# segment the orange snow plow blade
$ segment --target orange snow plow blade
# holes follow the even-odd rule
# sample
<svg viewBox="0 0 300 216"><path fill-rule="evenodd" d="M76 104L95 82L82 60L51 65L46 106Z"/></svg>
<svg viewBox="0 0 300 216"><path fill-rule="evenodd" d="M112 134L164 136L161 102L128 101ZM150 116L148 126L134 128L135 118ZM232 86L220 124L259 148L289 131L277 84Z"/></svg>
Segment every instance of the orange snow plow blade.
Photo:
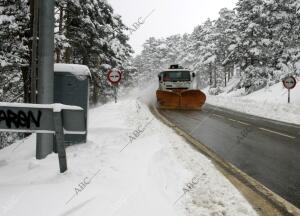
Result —
<svg viewBox="0 0 300 216"><path fill-rule="evenodd" d="M179 92L163 91L159 90L158 89L156 93L157 97L157 101L159 105L160 108L165 109L199 109L202 107L206 100L206 95L202 92L199 90L187 90Z"/></svg>
<svg viewBox="0 0 300 216"><path fill-rule="evenodd" d="M201 108L204 104L206 100L206 96L202 91L198 90L189 90L181 92L181 108L186 109L197 109Z"/></svg>
<svg viewBox="0 0 300 216"><path fill-rule="evenodd" d="M180 93L171 92L169 91L165 91L157 90L156 94L157 98L157 101L160 107L163 108L172 109L177 108L180 104Z"/></svg>

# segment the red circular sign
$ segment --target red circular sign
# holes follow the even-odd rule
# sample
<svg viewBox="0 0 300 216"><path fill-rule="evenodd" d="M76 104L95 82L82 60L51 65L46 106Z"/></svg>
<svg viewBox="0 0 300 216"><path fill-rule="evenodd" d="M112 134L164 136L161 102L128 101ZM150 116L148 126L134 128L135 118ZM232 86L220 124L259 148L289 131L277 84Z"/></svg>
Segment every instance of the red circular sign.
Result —
<svg viewBox="0 0 300 216"><path fill-rule="evenodd" d="M108 73L107 77L109 82L113 83L111 84L116 84L120 82L122 76L120 71L116 70L110 70Z"/></svg>
<svg viewBox="0 0 300 216"><path fill-rule="evenodd" d="M283 80L283 84L285 88L289 89L293 89L296 85L297 82L296 79L292 76L288 77L287 77Z"/></svg>

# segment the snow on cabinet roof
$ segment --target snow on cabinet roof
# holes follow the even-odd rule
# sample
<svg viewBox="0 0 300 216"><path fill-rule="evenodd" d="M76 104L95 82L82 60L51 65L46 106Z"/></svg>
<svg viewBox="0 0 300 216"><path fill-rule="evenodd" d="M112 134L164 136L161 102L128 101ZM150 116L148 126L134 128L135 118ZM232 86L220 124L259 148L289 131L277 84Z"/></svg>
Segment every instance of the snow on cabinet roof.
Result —
<svg viewBox="0 0 300 216"><path fill-rule="evenodd" d="M86 65L74 64L68 64L56 63L58 64L54 64L54 69L55 73L60 72L67 72L71 73L75 76L87 76L91 77L91 74L89 69Z"/></svg>
<svg viewBox="0 0 300 216"><path fill-rule="evenodd" d="M59 112L62 110L83 110L81 107L77 106L66 105L57 103L53 104L38 104L20 103L14 103L0 102L0 106L3 107L8 107L25 108L29 108L52 109L55 111L53 112Z"/></svg>
<svg viewBox="0 0 300 216"><path fill-rule="evenodd" d="M183 69L177 68L179 69L166 69L161 71L163 72L176 71L185 71L192 72L188 69L184 68Z"/></svg>

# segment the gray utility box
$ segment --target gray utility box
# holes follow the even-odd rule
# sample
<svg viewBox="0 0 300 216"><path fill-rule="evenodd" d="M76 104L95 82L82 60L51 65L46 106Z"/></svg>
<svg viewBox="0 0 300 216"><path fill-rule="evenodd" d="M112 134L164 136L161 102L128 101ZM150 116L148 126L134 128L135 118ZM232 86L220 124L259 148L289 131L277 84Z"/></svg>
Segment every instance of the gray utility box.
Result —
<svg viewBox="0 0 300 216"><path fill-rule="evenodd" d="M87 127L88 114L89 102L89 79L91 75L88 67L84 65L68 64L54 64L54 103L61 103L67 105L73 105L78 106L84 109L84 112L86 124ZM67 146L80 143L85 143L87 140L87 133L84 135L72 134L68 134L64 136L65 144Z"/></svg>

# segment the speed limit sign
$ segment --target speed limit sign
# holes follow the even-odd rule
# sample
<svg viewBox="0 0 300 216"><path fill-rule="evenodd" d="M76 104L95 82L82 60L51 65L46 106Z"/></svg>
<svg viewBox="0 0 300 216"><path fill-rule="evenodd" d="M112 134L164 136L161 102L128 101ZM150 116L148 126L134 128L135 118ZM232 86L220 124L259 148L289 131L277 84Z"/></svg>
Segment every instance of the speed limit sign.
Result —
<svg viewBox="0 0 300 216"><path fill-rule="evenodd" d="M109 82L113 84L116 84L120 82L121 80L121 76L122 78L121 72L117 70L110 70L108 73L107 77Z"/></svg>

